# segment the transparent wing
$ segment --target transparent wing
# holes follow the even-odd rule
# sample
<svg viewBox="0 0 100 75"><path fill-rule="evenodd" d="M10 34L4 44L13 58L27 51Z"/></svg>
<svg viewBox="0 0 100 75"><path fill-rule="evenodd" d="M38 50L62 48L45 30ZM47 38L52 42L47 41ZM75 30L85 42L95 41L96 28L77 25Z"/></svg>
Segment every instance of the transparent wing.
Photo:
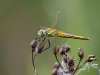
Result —
<svg viewBox="0 0 100 75"><path fill-rule="evenodd" d="M54 24L53 23L52 27L64 25L66 22L67 18L66 17L66 13L63 11L61 10L57 12L56 20Z"/></svg>

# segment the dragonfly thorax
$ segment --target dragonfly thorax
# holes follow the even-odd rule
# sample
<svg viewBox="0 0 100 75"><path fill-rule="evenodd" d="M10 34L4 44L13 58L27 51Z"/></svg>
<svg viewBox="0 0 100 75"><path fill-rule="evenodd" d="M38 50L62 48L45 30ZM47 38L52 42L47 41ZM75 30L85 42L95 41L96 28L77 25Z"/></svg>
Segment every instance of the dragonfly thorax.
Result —
<svg viewBox="0 0 100 75"><path fill-rule="evenodd" d="M46 32L46 36L51 37L55 37L57 34L57 30L53 28L48 28Z"/></svg>

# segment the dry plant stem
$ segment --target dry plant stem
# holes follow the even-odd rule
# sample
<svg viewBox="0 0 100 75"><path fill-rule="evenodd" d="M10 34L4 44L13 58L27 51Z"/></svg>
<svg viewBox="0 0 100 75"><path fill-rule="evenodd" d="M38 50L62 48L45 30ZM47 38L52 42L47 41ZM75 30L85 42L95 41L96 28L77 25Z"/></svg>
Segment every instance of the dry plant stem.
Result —
<svg viewBox="0 0 100 75"><path fill-rule="evenodd" d="M36 71L36 70L34 62L35 58L37 54L36 53L33 59L33 51L32 53L32 62L35 74L36 75L38 75Z"/></svg>
<svg viewBox="0 0 100 75"><path fill-rule="evenodd" d="M72 74L73 75L74 75L77 70L78 70L81 60L82 61L81 57L79 61L79 62L75 70Z"/></svg>
<svg viewBox="0 0 100 75"><path fill-rule="evenodd" d="M58 59L56 54L54 52L55 57L57 61L61 67L63 70L63 68Z"/></svg>
<svg viewBox="0 0 100 75"><path fill-rule="evenodd" d="M87 63L87 60L85 61L84 62L81 66L76 69L77 70L84 66L85 63Z"/></svg>
<svg viewBox="0 0 100 75"><path fill-rule="evenodd" d="M34 62L36 57L38 53L36 53L33 59L33 63Z"/></svg>

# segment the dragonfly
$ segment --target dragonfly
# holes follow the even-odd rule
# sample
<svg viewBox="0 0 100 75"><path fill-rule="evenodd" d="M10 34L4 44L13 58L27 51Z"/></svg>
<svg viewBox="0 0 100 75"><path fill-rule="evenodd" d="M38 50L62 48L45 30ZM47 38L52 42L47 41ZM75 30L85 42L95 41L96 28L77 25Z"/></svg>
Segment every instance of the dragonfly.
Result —
<svg viewBox="0 0 100 75"><path fill-rule="evenodd" d="M51 28L43 27L38 31L38 36L41 38L37 38L32 41L30 46L34 49L32 50L34 51L36 50L34 50L36 46L36 49L37 52L33 58L33 52L32 53L32 60L35 73L35 75L37 75L36 69L34 63L34 61L38 53L42 53L40 52L43 51L42 52L50 48L51 44L51 41L47 38L50 37L54 37L67 38L77 39L84 40L90 40L90 38L82 36L79 36L71 34L61 31L58 30L54 27L59 26L61 26L65 24L66 22L66 13L63 11L61 10L57 12L56 19L54 23ZM48 47L44 48L43 45L45 41L45 39L48 43ZM55 59L59 62L57 58ZM39 48L40 51L37 51ZM39 43L38 45L36 44ZM42 48L43 50L40 49ZM42 43L41 41L42 39Z"/></svg>
<svg viewBox="0 0 100 75"><path fill-rule="evenodd" d="M45 27L39 30L38 32L38 36L42 38L43 38L43 43L44 41L47 37L54 37L67 38L77 39L84 40L90 40L90 38L82 36L75 35L71 34L61 31L60 31L55 28L56 26L60 26L64 24L65 22L66 24L66 13L65 12L61 10L62 11L58 11L57 14L55 23L53 24L51 28L45 28ZM49 43L50 45L50 42ZM49 47L50 47L50 46L49 45Z"/></svg>

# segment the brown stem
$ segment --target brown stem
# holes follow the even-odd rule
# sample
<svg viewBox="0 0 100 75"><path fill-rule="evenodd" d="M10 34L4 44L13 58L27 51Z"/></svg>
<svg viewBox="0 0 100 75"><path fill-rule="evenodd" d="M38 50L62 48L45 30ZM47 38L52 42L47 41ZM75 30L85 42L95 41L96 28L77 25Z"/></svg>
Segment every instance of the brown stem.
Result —
<svg viewBox="0 0 100 75"><path fill-rule="evenodd" d="M36 75L38 75L36 71L35 65L34 62L35 58L37 54L36 53L33 59L33 51L32 53L32 63L35 74Z"/></svg>
<svg viewBox="0 0 100 75"><path fill-rule="evenodd" d="M59 64L64 72L65 72L65 71L59 61L57 57L56 53L54 53L56 59Z"/></svg>
<svg viewBox="0 0 100 75"><path fill-rule="evenodd" d="M56 54L54 52L55 57L57 61L61 67L63 70L63 68L58 59Z"/></svg>
<svg viewBox="0 0 100 75"><path fill-rule="evenodd" d="M85 63L87 63L87 60L85 61L84 62L81 66L77 68L77 70L84 66Z"/></svg>
<svg viewBox="0 0 100 75"><path fill-rule="evenodd" d="M80 59L77 66L72 75L74 75L77 70L78 70L80 63L82 59L80 57Z"/></svg>

